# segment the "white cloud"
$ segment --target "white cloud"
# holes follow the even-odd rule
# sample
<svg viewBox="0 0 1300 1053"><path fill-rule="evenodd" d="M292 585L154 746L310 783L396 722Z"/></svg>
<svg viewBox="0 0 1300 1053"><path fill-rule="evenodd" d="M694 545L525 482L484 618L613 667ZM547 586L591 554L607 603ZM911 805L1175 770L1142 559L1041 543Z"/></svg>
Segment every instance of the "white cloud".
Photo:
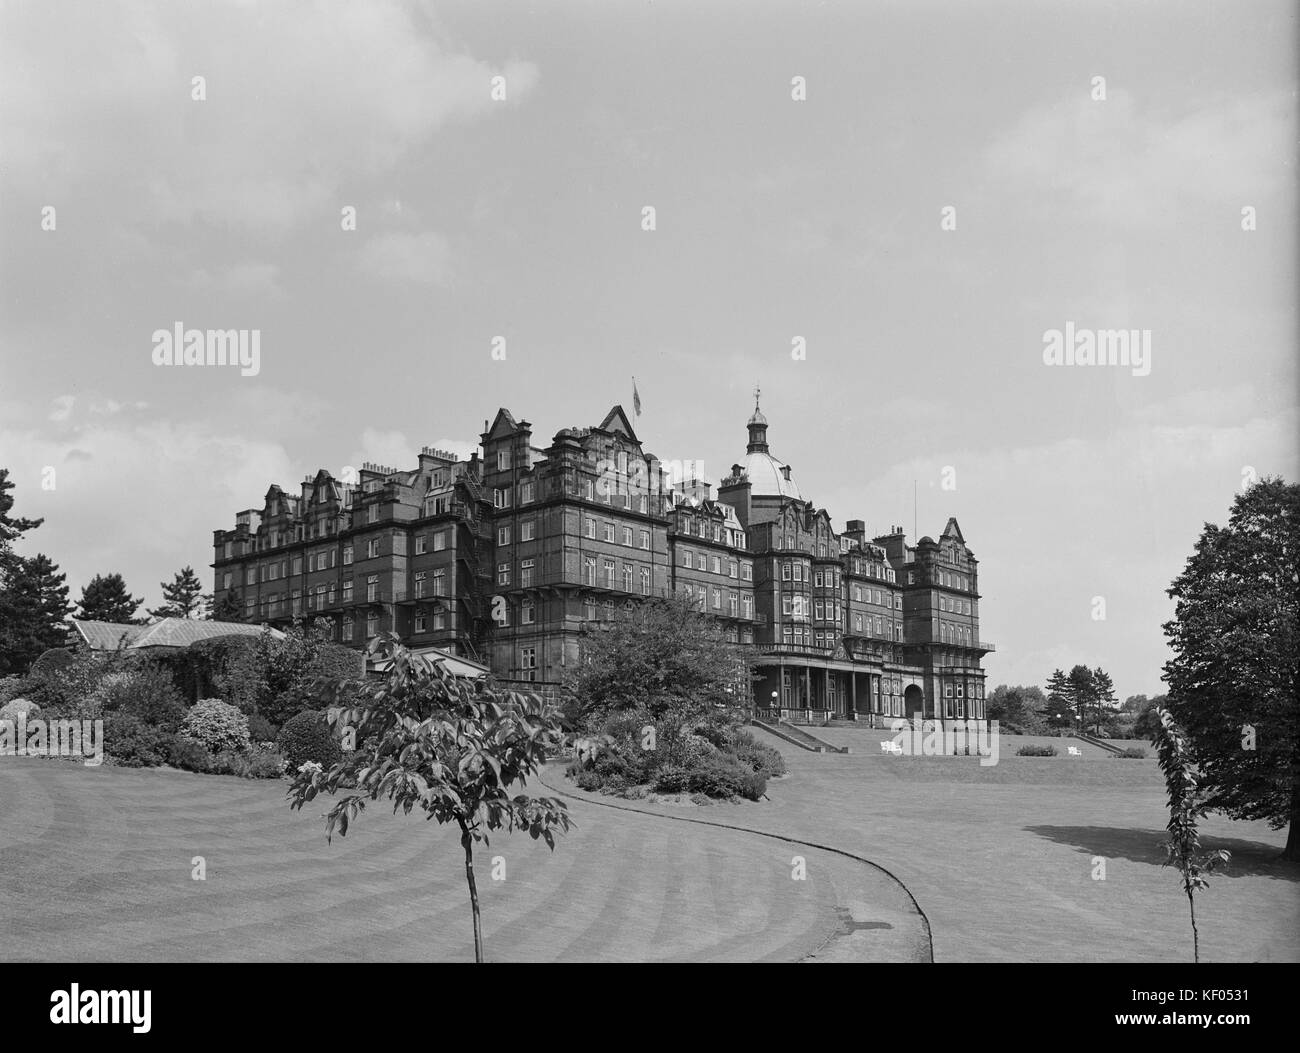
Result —
<svg viewBox="0 0 1300 1053"><path fill-rule="evenodd" d="M361 250L358 265L362 271L383 281L407 282L424 285L446 285L450 280L450 246L445 238L433 231L422 234L391 233L380 235L367 241Z"/></svg>

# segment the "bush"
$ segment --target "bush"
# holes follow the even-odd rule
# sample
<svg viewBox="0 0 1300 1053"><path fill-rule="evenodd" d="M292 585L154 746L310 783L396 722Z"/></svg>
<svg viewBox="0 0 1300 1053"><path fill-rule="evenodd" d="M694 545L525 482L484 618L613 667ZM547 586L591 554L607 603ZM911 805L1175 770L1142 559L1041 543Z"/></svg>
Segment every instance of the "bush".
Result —
<svg viewBox="0 0 1300 1053"><path fill-rule="evenodd" d="M278 751L272 748L255 748L248 757L248 769L245 777L269 779L282 777L285 770L285 759Z"/></svg>
<svg viewBox="0 0 1300 1053"><path fill-rule="evenodd" d="M127 767L151 767L167 762L175 736L160 730L129 714L119 712L110 714L104 720L104 751L116 764Z"/></svg>
<svg viewBox="0 0 1300 1053"><path fill-rule="evenodd" d="M737 729L730 752L734 754L739 762L768 778L784 775L787 771L783 756L777 749L759 742L748 732L742 729Z"/></svg>
<svg viewBox="0 0 1300 1053"><path fill-rule="evenodd" d="M212 774L229 775L240 777L247 777L250 770L250 763L248 758L244 753L233 750L224 750L213 756L208 772Z"/></svg>
<svg viewBox="0 0 1300 1053"><path fill-rule="evenodd" d="M17 675L11 675L0 677L0 706L23 695L23 678Z"/></svg>
<svg viewBox="0 0 1300 1053"><path fill-rule="evenodd" d="M1058 755L1055 747L1049 745L1043 746L1030 744L1020 747L1017 751L1017 756L1038 757L1050 757Z"/></svg>
<svg viewBox="0 0 1300 1053"><path fill-rule="evenodd" d="M0 707L0 720L6 720L17 721L20 714L26 714L27 719L32 719L40 715L41 709L36 703L24 698L13 698Z"/></svg>
<svg viewBox="0 0 1300 1053"><path fill-rule="evenodd" d="M197 702L185 716L182 726L182 733L202 745L213 754L225 752L246 752L250 746L248 720L238 709L218 699L204 699Z"/></svg>
<svg viewBox="0 0 1300 1053"><path fill-rule="evenodd" d="M654 783L655 791L663 793L678 793L686 791L688 787L690 771L683 766L669 763L661 765L655 773Z"/></svg>
<svg viewBox="0 0 1300 1053"><path fill-rule="evenodd" d="M1147 757L1147 752L1144 748L1136 747L1124 748L1119 754L1111 755L1119 759L1143 759Z"/></svg>
<svg viewBox="0 0 1300 1053"><path fill-rule="evenodd" d="M116 668L110 668L101 675L87 700L92 710L105 713L120 712L135 716L144 722L168 731L176 731L186 714L185 705L169 673L153 660L135 660Z"/></svg>
<svg viewBox="0 0 1300 1053"><path fill-rule="evenodd" d="M278 734L278 728L263 715L256 712L248 716L248 729L250 741L256 743L275 742Z"/></svg>
<svg viewBox="0 0 1300 1053"><path fill-rule="evenodd" d="M291 718L281 727L277 740L278 748L290 769L296 771L302 764L312 761L319 763L327 770L342 759L342 751L326 721L325 715L318 711L305 711Z"/></svg>
<svg viewBox="0 0 1300 1053"><path fill-rule="evenodd" d="M700 761L689 773L687 789L716 798L728 798L740 796L756 801L764 793L766 781L763 776L743 765L733 757L722 755L714 755Z"/></svg>
<svg viewBox="0 0 1300 1053"><path fill-rule="evenodd" d="M602 777L592 770L579 770L576 774L575 782L579 789L591 792L600 790L603 782Z"/></svg>
<svg viewBox="0 0 1300 1053"><path fill-rule="evenodd" d="M176 768L194 772L206 772L211 769L212 757L210 753L201 743L183 735L174 735L168 743L166 753L167 763Z"/></svg>

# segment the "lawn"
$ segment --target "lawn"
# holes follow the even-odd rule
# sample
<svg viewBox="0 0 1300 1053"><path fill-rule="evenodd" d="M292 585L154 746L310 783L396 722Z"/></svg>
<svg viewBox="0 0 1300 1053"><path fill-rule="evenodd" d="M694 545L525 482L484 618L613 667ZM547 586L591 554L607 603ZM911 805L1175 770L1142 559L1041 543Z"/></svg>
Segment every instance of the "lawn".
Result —
<svg viewBox="0 0 1300 1053"><path fill-rule="evenodd" d="M1155 760L1016 757L1004 738L998 765L983 768L976 757L895 757L865 748L870 734L846 728L834 744L852 746L853 754L811 754L755 730L756 737L783 750L791 775L768 786L772 800L728 810L727 822L846 849L886 867L910 889L931 923L935 961L1190 961L1192 952L1186 902L1175 870L1161 866L1166 810L1162 778ZM1205 849L1226 848L1234 854L1230 865L1196 901L1203 961L1300 961L1300 865L1277 861L1287 835L1264 824L1209 817L1201 825ZM1105 880L1093 880L1097 856L1105 860Z"/></svg>
<svg viewBox="0 0 1300 1053"><path fill-rule="evenodd" d="M0 758L0 960L219 961L223 960L366 961L472 960L472 935L459 836L415 816L396 817L383 807L366 811L348 837L326 844L318 802L292 813L284 800L285 784L160 770L94 769L59 761ZM898 885L861 863L752 834L687 826L669 819L633 815L574 801L577 829L559 838L555 854L525 836L497 836L476 861L488 959L517 961L792 960L847 957L904 962L929 956L924 924ZM806 858L807 880L791 880L793 855ZM195 855L206 860L206 881L190 877ZM493 881L493 856L504 859L505 880Z"/></svg>

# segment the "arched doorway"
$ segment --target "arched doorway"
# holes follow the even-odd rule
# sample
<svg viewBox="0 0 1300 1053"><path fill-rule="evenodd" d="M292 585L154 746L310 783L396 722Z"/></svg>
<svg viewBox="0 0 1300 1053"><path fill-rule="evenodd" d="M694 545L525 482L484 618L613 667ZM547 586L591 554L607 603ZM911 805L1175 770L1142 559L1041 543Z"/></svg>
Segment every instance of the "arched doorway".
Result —
<svg viewBox="0 0 1300 1053"><path fill-rule="evenodd" d="M904 690L904 709L906 717L910 720L915 717L925 717L924 706L924 697L922 689L913 683Z"/></svg>

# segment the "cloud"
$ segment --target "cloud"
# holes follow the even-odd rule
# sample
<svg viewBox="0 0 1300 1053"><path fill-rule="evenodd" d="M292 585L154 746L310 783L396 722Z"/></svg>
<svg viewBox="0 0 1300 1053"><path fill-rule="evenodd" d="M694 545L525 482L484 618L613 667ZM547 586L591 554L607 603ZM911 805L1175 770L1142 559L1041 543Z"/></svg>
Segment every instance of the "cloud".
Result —
<svg viewBox="0 0 1300 1053"><path fill-rule="evenodd" d="M108 184L119 188L113 206L124 218L147 226L201 222L274 234L308 221L336 222L344 191L354 180L387 170L447 123L473 120L516 104L537 84L538 70L531 62L488 63L450 45L428 11L397 4L325 4L304 1L249 5L97 3L78 14L82 32L66 33L57 4L7 7L0 49L0 125L6 129L6 181L40 193L43 200L71 199ZM507 76L509 103L491 101L491 77ZM206 99L192 98L194 77L204 77Z"/></svg>
<svg viewBox="0 0 1300 1053"><path fill-rule="evenodd" d="M420 285L447 285L450 280L450 246L445 238L433 231L422 234L390 233L367 240L361 251L357 265L363 272L383 281L407 282Z"/></svg>

